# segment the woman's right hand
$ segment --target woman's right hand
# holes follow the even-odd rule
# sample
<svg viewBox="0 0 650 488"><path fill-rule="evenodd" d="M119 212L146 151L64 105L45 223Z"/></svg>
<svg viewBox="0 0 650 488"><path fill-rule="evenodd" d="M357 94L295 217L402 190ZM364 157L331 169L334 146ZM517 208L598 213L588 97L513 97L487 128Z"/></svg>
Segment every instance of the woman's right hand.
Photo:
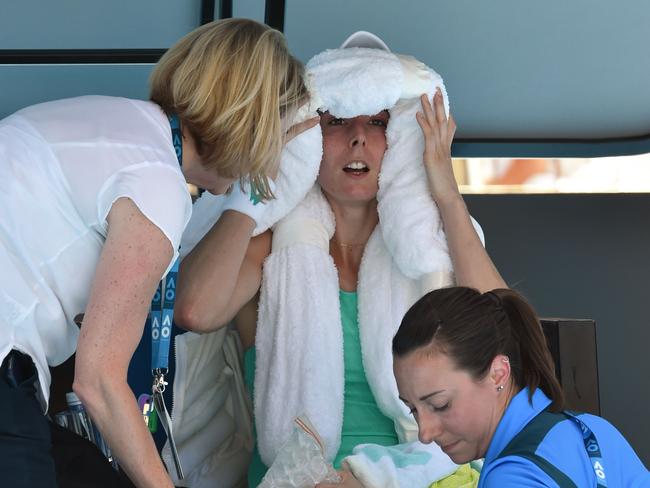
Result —
<svg viewBox="0 0 650 488"><path fill-rule="evenodd" d="M294 138L303 132L317 125L320 120L320 116L316 116L294 125L288 129L285 135L284 143L286 144Z"/></svg>
<svg viewBox="0 0 650 488"><path fill-rule="evenodd" d="M423 159L431 193L433 198L439 206L455 201L461 196L453 173L451 158L451 146L456 129L455 120L450 116L448 120L444 109L442 93L438 87L433 98L433 104L429 102L428 95L422 94L421 101L423 112L416 113L416 119L422 130L425 142L424 158Z"/></svg>
<svg viewBox="0 0 650 488"><path fill-rule="evenodd" d="M302 133L315 126L319 123L320 117L316 116L295 124L288 129L284 134L283 144L285 145ZM280 169L280 161L271 172L267 174L270 179L275 180L277 179Z"/></svg>

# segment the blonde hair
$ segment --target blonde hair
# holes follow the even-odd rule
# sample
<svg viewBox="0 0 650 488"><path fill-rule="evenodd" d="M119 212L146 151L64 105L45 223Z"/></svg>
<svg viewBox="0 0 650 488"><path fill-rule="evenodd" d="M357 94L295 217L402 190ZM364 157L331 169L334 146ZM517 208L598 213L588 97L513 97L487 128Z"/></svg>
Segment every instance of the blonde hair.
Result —
<svg viewBox="0 0 650 488"><path fill-rule="evenodd" d="M205 24L188 34L166 52L155 67L150 78L150 99L161 106L167 114L175 113L185 128L195 138L199 155L206 167L212 168L225 178L238 178L249 177L259 197L265 199L273 198L266 178L277 170L284 137L280 120L308 97L303 80L303 65L289 53L284 36L279 32L263 24L247 19L228 19Z"/></svg>

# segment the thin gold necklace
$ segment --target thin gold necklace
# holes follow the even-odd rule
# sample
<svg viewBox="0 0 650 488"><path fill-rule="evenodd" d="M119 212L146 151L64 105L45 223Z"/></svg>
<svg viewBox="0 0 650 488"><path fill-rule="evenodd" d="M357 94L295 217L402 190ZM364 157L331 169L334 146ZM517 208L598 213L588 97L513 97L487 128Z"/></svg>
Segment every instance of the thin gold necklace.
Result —
<svg viewBox="0 0 650 488"><path fill-rule="evenodd" d="M352 243L343 243L335 239L332 239L333 242L340 246L344 248L349 248L362 247L366 245L366 243L350 244Z"/></svg>

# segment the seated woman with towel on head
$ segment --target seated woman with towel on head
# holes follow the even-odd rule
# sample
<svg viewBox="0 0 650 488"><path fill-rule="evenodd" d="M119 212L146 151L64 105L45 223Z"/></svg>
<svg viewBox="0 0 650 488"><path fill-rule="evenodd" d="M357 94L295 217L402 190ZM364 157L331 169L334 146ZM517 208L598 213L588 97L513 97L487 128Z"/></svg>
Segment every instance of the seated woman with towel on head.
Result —
<svg viewBox="0 0 650 488"><path fill-rule="evenodd" d="M215 331L234 318L246 349L246 374L253 392L257 445L249 472L249 486L257 486L291 432L294 418L305 413L324 441L327 459L339 468L346 457L343 486L427 486L443 478L455 487L449 476L473 478L467 467L464 473L436 446L418 443L416 423L400 400L392 373L391 340L407 308L428 291L454 283L452 266L438 209L435 166L423 163L423 156L448 162L455 124L446 118L444 85L437 74L413 58L392 54L381 40L367 33L356 33L339 49L318 54L307 66L312 101L302 116L319 108L321 128L305 131L286 146L275 190L276 199L268 203L265 214L255 221L235 212L213 225L219 198L206 196L197 201L194 222L182 248L188 249L205 234L205 238L188 255L181 266L176 313L177 323L197 332ZM464 207L455 207L450 218L470 219ZM211 256L231 254L229 262L211 265ZM184 385L175 384L175 390L192 387L188 379ZM273 232L262 232L273 224Z"/></svg>

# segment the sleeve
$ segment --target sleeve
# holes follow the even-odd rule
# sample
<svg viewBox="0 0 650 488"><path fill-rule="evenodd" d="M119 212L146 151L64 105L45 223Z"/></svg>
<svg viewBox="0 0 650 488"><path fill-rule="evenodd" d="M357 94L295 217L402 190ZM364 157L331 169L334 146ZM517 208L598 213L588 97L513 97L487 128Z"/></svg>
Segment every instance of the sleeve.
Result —
<svg viewBox="0 0 650 488"><path fill-rule="evenodd" d="M481 474L482 488L489 488L518 487L522 486L536 488L559 488L556 482L534 464L526 459L517 457L505 457L498 465L492 466L487 472L484 468Z"/></svg>
<svg viewBox="0 0 650 488"><path fill-rule="evenodd" d="M182 175L177 169L162 163L142 163L124 168L110 177L99 192L97 204L98 220L105 234L107 230L107 217L114 202L118 199L124 197L131 199L146 218L156 225L169 240L174 250L174 255L165 273L167 273L179 254L178 250L183 232L190 218L192 210L192 204L188 189Z"/></svg>
<svg viewBox="0 0 650 488"><path fill-rule="evenodd" d="M181 257L184 258L208 232L220 217L225 199L225 195L213 195L205 191L194 203L191 217L183 235L181 243Z"/></svg>

